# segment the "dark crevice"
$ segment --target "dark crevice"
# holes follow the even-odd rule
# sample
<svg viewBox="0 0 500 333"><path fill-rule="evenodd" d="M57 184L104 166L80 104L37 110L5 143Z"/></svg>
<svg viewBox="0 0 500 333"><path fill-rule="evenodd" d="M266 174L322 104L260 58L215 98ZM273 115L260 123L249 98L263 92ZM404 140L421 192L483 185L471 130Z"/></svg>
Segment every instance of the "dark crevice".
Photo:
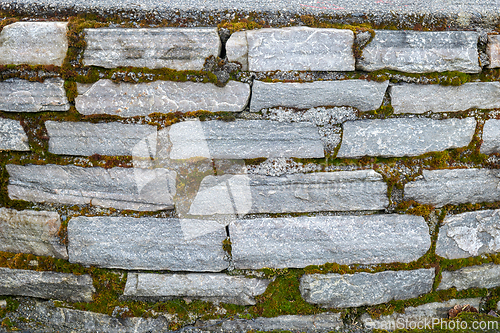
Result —
<svg viewBox="0 0 500 333"><path fill-rule="evenodd" d="M229 239L230 235L229 230L229 226L228 224L225 228L226 232L226 235Z"/></svg>

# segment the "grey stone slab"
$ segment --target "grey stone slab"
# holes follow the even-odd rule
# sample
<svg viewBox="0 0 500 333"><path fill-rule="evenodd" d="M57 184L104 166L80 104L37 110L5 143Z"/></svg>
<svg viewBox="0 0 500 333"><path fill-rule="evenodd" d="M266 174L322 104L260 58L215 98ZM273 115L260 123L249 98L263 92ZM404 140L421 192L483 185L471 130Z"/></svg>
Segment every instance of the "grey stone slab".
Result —
<svg viewBox="0 0 500 333"><path fill-rule="evenodd" d="M500 200L500 192L497 187L500 181L500 175L498 170L492 169L444 169L442 170L423 170L423 175L415 180L406 184L404 188L404 195L406 200L414 200L424 204L428 204L439 207L449 204L493 202Z"/></svg>
<svg viewBox="0 0 500 333"><path fill-rule="evenodd" d="M448 289L453 287L459 290L463 290L471 288L494 288L500 286L500 266L493 264L485 264L485 265L465 267L455 271L442 271L442 276L441 281L438 287L438 290Z"/></svg>
<svg viewBox="0 0 500 333"><path fill-rule="evenodd" d="M251 278L247 278L239 276L232 276L222 273L215 274L205 273L175 274L130 273L127 275L127 281L123 295L124 299L137 299L147 301L167 300L180 297L186 297L192 299L199 299L207 301L229 303L241 305L256 305L255 297L264 293L270 280Z"/></svg>
<svg viewBox="0 0 500 333"><path fill-rule="evenodd" d="M185 112L203 110L215 112L219 111L238 112L243 110L247 104L250 94L250 88L249 84L229 80L225 87L218 87L211 83L163 81L156 81L149 83L114 83L110 80L104 79L98 81L90 86L78 84L80 94L75 100L75 105L78 111L84 115L99 114L105 114L118 115L123 117L144 116L154 113Z"/></svg>
<svg viewBox="0 0 500 333"><path fill-rule="evenodd" d="M379 119L348 121L343 124L343 136L341 146L336 157L359 158L365 156L380 156L384 157L407 156L415 156L430 152L467 146L475 133L476 121L473 117L461 119L453 118L441 120L436 120L428 118L401 118Z"/></svg>
<svg viewBox="0 0 500 333"><path fill-rule="evenodd" d="M8 112L31 112L54 111L68 111L70 107L67 99L63 80L59 78L51 78L45 79L43 83L39 82L31 82L27 80L16 78L12 78L0 82L0 110Z"/></svg>
<svg viewBox="0 0 500 333"><path fill-rule="evenodd" d="M447 259L457 259L478 256L483 254L500 252L500 210L486 210L482 211L478 211L446 216L440 229L436 247L436 254Z"/></svg>
<svg viewBox="0 0 500 333"><path fill-rule="evenodd" d="M477 44L478 40L478 33L474 31L452 31L424 32L404 30L399 31L387 30L377 30L374 38L363 50L362 56L358 61L356 67L361 70L372 71L383 69L395 70L412 73L420 73L454 71L469 73L478 73L482 70L479 64Z"/></svg>
<svg viewBox="0 0 500 333"><path fill-rule="evenodd" d="M77 275L65 273L60 273L47 271L45 272L29 270L13 269L0 267L0 295L21 296L37 297L38 298L64 300L72 302L88 302L92 301L92 294L95 290L90 275Z"/></svg>
<svg viewBox="0 0 500 333"><path fill-rule="evenodd" d="M248 71L248 52L247 31L237 31L232 34L226 43L226 55L229 61L234 62L239 62L242 66L241 70Z"/></svg>
<svg viewBox="0 0 500 333"><path fill-rule="evenodd" d="M395 85L390 87L391 104L394 108L394 113L398 114L403 113L410 113L421 114L429 111L436 112L450 112L466 110L474 108L485 109L489 109L500 108L500 82L472 82L457 86L445 86L433 84L426 85L418 84L405 84Z"/></svg>
<svg viewBox="0 0 500 333"><path fill-rule="evenodd" d="M176 190L175 184L176 172L161 168L153 169L125 168L118 167L107 169L97 167L86 168L69 165L64 166L56 165L27 165L23 166L10 164L5 167L10 175L8 188L9 198L14 199L41 202L64 204L91 204L97 206L140 211L172 209L174 205L173 200Z"/></svg>
<svg viewBox="0 0 500 333"><path fill-rule="evenodd" d="M216 27L177 28L108 28L84 29L86 46L83 61L86 66L98 66L107 68L126 67L169 68L179 70L202 70L206 58L210 56L219 56L221 48L221 42Z"/></svg>
<svg viewBox="0 0 500 333"><path fill-rule="evenodd" d="M157 132L156 126L135 124L125 124L113 122L95 124L83 122L64 122L46 121L45 124L49 137L49 151L53 154L90 156L96 154L114 156L129 156L151 158L156 158Z"/></svg>
<svg viewBox="0 0 500 333"><path fill-rule="evenodd" d="M324 148L317 127L309 123L282 123L265 120L237 120L232 122L216 121L186 121L174 124L170 127L169 136L172 146L170 154L170 159L185 159L193 157L202 157L220 159L249 159L263 157L286 157L309 158L324 158Z"/></svg>
<svg viewBox="0 0 500 333"><path fill-rule="evenodd" d="M0 251L19 253L28 253L40 256L49 256L66 259L68 258L66 247L61 242L58 234L61 224L60 215L55 212L26 210L20 211L4 208L0 208Z"/></svg>
<svg viewBox="0 0 500 333"><path fill-rule="evenodd" d="M385 303L394 300L400 300L414 298L426 293L431 292L434 280L435 270L432 268L406 271L387 271L375 273L335 274L318 274L302 275L300 282L300 289L302 297L307 302L324 306L340 308L355 307Z"/></svg>
<svg viewBox="0 0 500 333"><path fill-rule="evenodd" d="M417 216L393 214L389 215L296 217L292 218L261 218L231 222L229 229L232 245L232 256L236 268L241 269L282 268L299 268L311 265L321 265L326 263L351 264L368 264L402 262L410 262L416 260L426 253L430 246L429 229L423 218Z"/></svg>
<svg viewBox="0 0 500 333"><path fill-rule="evenodd" d="M488 35L488 42L486 52L489 57L489 59L490 63L488 67L491 68L496 68L500 67L500 35Z"/></svg>
<svg viewBox="0 0 500 333"><path fill-rule="evenodd" d="M482 139L483 141L480 148L481 153L485 154L500 153L500 120L496 119L490 119L485 122L483 128Z"/></svg>
<svg viewBox="0 0 500 333"><path fill-rule="evenodd" d="M69 261L83 265L132 270L160 270L214 272L222 271L228 267L228 263L224 259L225 253L221 245L226 236L226 231L224 226L214 221L206 220L143 217L139 218L125 217L77 217L70 220L68 226L68 235L69 243L68 247Z"/></svg>
<svg viewBox="0 0 500 333"><path fill-rule="evenodd" d="M389 204L387 193L387 186L380 174L372 170L360 170L356 171L324 172L315 173L286 175L278 177L255 175L238 175L206 176L201 183L200 188L190 209L188 214L197 215L230 214L269 213L313 212L322 211L343 211L384 210Z"/></svg>
<svg viewBox="0 0 500 333"><path fill-rule="evenodd" d="M16 120L0 118L0 151L5 150L25 151L29 151L30 149L28 142L28 138L24 130L19 121Z"/></svg>
<svg viewBox="0 0 500 333"><path fill-rule="evenodd" d="M318 81L303 83L285 83L281 82L273 83L269 83L255 80L252 87L252 95L250 103L250 111L257 112L264 108L276 107L278 106L299 108L304 109L322 106L350 106L358 109L362 111L366 111L378 109L381 105L388 86L388 81L381 82L353 79L351 80L325 81Z"/></svg>
<svg viewBox="0 0 500 333"><path fill-rule="evenodd" d="M67 22L15 22L4 27L0 33L0 65L14 64L45 65L51 65L62 66L64 60L66 56L68 45L66 34Z"/></svg>

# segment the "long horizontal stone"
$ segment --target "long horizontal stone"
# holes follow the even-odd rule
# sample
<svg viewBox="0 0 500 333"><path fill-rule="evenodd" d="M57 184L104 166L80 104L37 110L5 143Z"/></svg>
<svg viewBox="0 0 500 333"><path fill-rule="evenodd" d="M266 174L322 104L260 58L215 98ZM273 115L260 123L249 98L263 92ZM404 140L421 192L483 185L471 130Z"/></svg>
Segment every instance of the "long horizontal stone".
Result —
<svg viewBox="0 0 500 333"><path fill-rule="evenodd" d="M300 285L300 289L302 297L307 302L324 306L340 308L355 307L385 303L394 300L398 300L414 298L426 293L431 292L434 280L435 271L432 267L431 269L422 269L407 271L387 271L375 273L335 274L313 274L301 276Z"/></svg>
<svg viewBox="0 0 500 333"><path fill-rule="evenodd" d="M427 85L417 84L407 84L395 85L390 87L391 104L396 114L405 113L412 113L421 114L429 111L436 112L449 112L467 110L472 108L489 109L500 108L500 82L472 82L457 86L446 86L431 84Z"/></svg>
<svg viewBox="0 0 500 333"><path fill-rule="evenodd" d="M250 86L245 83L230 81L222 88L210 83L163 81L156 81L148 83L114 83L110 80L104 79L92 84L77 84L79 94L75 99L75 105L78 111L84 115L99 114L105 114L118 115L123 117L144 116L154 113L185 112L203 110L215 112L221 111L236 112L242 111L247 104L250 94Z"/></svg>
<svg viewBox="0 0 500 333"><path fill-rule="evenodd" d="M401 118L379 119L348 121L343 124L343 136L341 146L336 157L358 158L365 156L380 156L384 157L407 156L415 156L430 152L467 146L470 142L475 132L476 122L474 118L454 119L437 120L426 118Z"/></svg>
<svg viewBox="0 0 500 333"><path fill-rule="evenodd" d="M481 153L485 154L500 153L500 120L496 119L490 119L486 120L483 127L482 140L483 141L480 148Z"/></svg>
<svg viewBox="0 0 500 333"><path fill-rule="evenodd" d="M135 124L125 124L113 122L107 123L99 123L95 124L83 122L66 122L46 121L45 124L49 137L49 151L53 154L90 156L96 154L114 156L124 156L145 157L156 158L157 130L156 126Z"/></svg>
<svg viewBox="0 0 500 333"><path fill-rule="evenodd" d="M83 62L85 66L98 66L107 68L126 67L169 68L179 70L202 70L206 59L210 56L219 56L221 48L221 42L216 28L179 28L110 28L84 29L86 48L84 53Z"/></svg>
<svg viewBox="0 0 500 333"><path fill-rule="evenodd" d="M72 302L88 302L92 301L92 294L95 290L90 275L77 275L65 273L49 272L43 272L30 270L12 269L0 267L0 295L20 296L24 296L48 299L53 299L64 300Z"/></svg>
<svg viewBox="0 0 500 333"><path fill-rule="evenodd" d="M397 31L387 30L377 30L374 39L362 50L362 56L357 63L357 69L368 71L374 71L382 69L395 70L412 73L420 73L454 71L469 73L478 73L482 70L479 64L477 44L478 40L478 33L474 31L454 31L432 32L423 32L404 30Z"/></svg>
<svg viewBox="0 0 500 333"><path fill-rule="evenodd" d="M8 189L10 199L65 204L91 204L97 206L140 211L172 209L174 205L173 200L176 190L175 182L176 172L161 168L153 169L125 168L118 167L107 169L97 167L86 168L69 165L64 166L56 165L29 165L23 166L10 164L5 167L10 175Z"/></svg>
<svg viewBox="0 0 500 333"><path fill-rule="evenodd" d="M24 130L19 121L11 119L0 118L0 151L5 150L29 151L30 149L28 142L28 138Z"/></svg>
<svg viewBox="0 0 500 333"><path fill-rule="evenodd" d="M169 136L172 146L170 154L170 159L185 159L193 157L202 157L220 159L249 159L263 157L286 157L309 158L324 158L324 148L317 127L309 123L282 123L265 120L237 120L232 122L216 121L186 121L174 124L170 127Z"/></svg>
<svg viewBox="0 0 500 333"><path fill-rule="evenodd" d="M199 299L207 301L223 302L241 305L252 305L256 304L254 297L264 293L269 283L269 280L234 276L230 276L224 273L214 274L205 273L177 274L129 273L127 277L127 281L123 295L123 298L130 299L138 299L147 301L156 300L167 300L178 297L183 297Z"/></svg>
<svg viewBox="0 0 500 333"><path fill-rule="evenodd" d="M281 82L273 83L269 83L255 80L252 87L252 95L250 103L250 111L257 112L264 108L276 107L278 106L299 108L304 109L321 106L350 106L358 109L362 111L366 111L378 109L381 105L388 86L388 81L380 82L354 79L352 80L324 81L317 81L305 83L285 83Z"/></svg>
<svg viewBox="0 0 500 333"><path fill-rule="evenodd" d="M250 213L276 213L334 211L383 210L389 205L387 194L387 186L380 174L372 170L361 170L357 171L345 171L325 173L294 174L277 177L254 175L238 175L206 176L201 183L200 188L190 209L189 214L196 215L231 214L243 215Z"/></svg>
<svg viewBox="0 0 500 333"><path fill-rule="evenodd" d="M66 247L60 243L60 239L58 235L61 224L60 215L55 212L26 210L20 211L4 208L0 208L0 251L19 253L28 253L41 256L49 256L66 259L68 258Z"/></svg>
<svg viewBox="0 0 500 333"><path fill-rule="evenodd" d="M111 268L118 268L130 270L162 270L183 271L216 272L226 269L229 263L224 260L225 254L222 243L226 237L226 231L224 226L214 221L184 219L143 217L139 218L125 217L81 217L70 219L68 226L68 253L70 262L84 265Z"/></svg>
<svg viewBox="0 0 500 333"><path fill-rule="evenodd" d="M426 253L431 245L428 226L422 217L407 215L386 215L348 216L327 216L283 218L261 218L231 222L229 229L232 245L232 255L235 267L241 269L282 268L299 268L311 265L321 265L326 263L351 264L368 264L402 262L410 262L416 260Z"/></svg>
<svg viewBox="0 0 500 333"><path fill-rule="evenodd" d="M54 111L68 111L70 107L64 87L64 81L59 78L51 78L45 79L43 83L39 82L29 82L31 81L16 78L12 78L0 82L0 110L8 112L31 112Z"/></svg>
<svg viewBox="0 0 500 333"><path fill-rule="evenodd" d="M496 68L500 67L500 35L488 35L488 42L486 52L489 58L490 63L488 67L491 68Z"/></svg>
<svg viewBox="0 0 500 333"><path fill-rule="evenodd" d="M495 253L500 252L500 235L498 231L498 226L500 222L500 210L485 210L483 211L470 212L454 215L450 215L446 216L440 229L436 247L436 254L447 259L457 259L478 256L487 253Z"/></svg>
<svg viewBox="0 0 500 333"><path fill-rule="evenodd" d="M14 64L45 65L51 65L62 66L64 60L66 56L68 45L66 34L67 22L16 22L5 26L0 33L0 65Z"/></svg>
<svg viewBox="0 0 500 333"><path fill-rule="evenodd" d="M439 207L449 204L493 202L500 200L500 191L497 187L500 181L500 175L498 170L492 169L445 169L441 170L423 170L423 175L415 180L406 184L404 188L405 200L414 200L424 204L428 204Z"/></svg>
<svg viewBox="0 0 500 333"><path fill-rule="evenodd" d="M494 288L500 286L500 265L491 264L477 266L465 267L455 271L442 271L442 277L439 285L438 290L448 289L453 287L459 290L463 290L471 288Z"/></svg>

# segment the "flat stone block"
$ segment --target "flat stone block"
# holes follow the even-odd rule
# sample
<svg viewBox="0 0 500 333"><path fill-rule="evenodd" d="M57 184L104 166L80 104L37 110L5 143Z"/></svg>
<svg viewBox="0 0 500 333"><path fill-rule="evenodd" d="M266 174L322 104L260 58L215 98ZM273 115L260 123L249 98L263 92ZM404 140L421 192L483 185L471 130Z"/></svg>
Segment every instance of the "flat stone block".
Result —
<svg viewBox="0 0 500 333"><path fill-rule="evenodd" d="M442 271L442 277L438 289L439 290L449 289L453 287L459 290L463 290L471 288L494 288L500 286L500 266L493 264L485 264L485 265L465 267L455 271Z"/></svg>
<svg viewBox="0 0 500 333"><path fill-rule="evenodd" d="M29 151L30 149L28 142L28 138L24 130L19 121L11 119L0 118L0 151L6 150L25 151Z"/></svg>
<svg viewBox="0 0 500 333"><path fill-rule="evenodd" d="M485 121L483 128L482 141L483 139L480 149L481 153L485 154L500 153L500 120L496 119L490 119Z"/></svg>
<svg viewBox="0 0 500 333"><path fill-rule="evenodd" d="M248 52L247 31L238 31L231 34L230 38L226 41L226 56L230 62L239 62L242 66L241 71L248 71Z"/></svg>
<svg viewBox="0 0 500 333"><path fill-rule="evenodd" d="M488 35L488 42L486 52L489 57L490 63L488 67L491 68L496 68L500 67L500 35Z"/></svg>

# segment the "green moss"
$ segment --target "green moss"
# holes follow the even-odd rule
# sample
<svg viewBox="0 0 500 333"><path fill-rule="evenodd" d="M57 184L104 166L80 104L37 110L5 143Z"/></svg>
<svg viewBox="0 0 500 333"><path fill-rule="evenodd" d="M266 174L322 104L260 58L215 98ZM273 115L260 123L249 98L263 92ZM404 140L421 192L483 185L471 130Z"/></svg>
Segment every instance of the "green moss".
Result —
<svg viewBox="0 0 500 333"><path fill-rule="evenodd" d="M232 256L232 244L230 238L226 238L223 242L223 249L231 258Z"/></svg>

